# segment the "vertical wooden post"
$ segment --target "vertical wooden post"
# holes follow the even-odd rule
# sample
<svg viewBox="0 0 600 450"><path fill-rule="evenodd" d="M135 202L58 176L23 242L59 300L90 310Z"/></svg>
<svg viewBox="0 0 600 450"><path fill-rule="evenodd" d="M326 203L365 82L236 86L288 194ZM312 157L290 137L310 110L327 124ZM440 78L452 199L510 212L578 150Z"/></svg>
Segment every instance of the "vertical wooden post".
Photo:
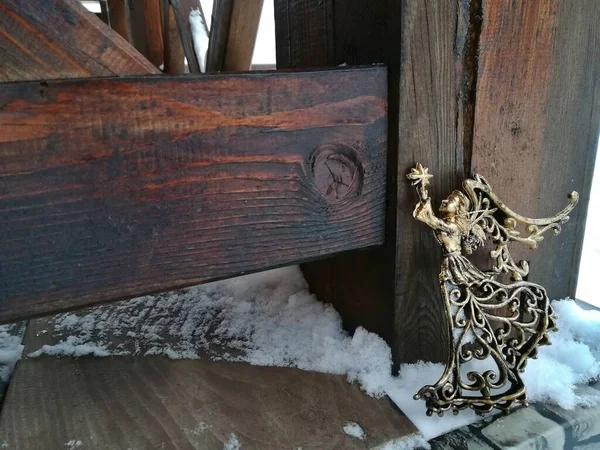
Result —
<svg viewBox="0 0 600 450"><path fill-rule="evenodd" d="M389 70L389 135L387 192L386 244L379 248L349 254L321 262L303 265L303 270L313 290L325 301L332 302L340 312L348 328L363 326L380 334L391 344L396 361L445 360L448 346L440 330L444 323L437 279L440 258L438 246L431 235L412 219L411 212L415 197L403 174L417 161L427 164L436 175L434 195L453 189L462 174L465 143L471 115L467 109L471 76L469 26L471 17L461 2L418 2L379 0L366 3L358 0L298 1L277 0L275 4L278 68L320 65L387 63Z"/></svg>

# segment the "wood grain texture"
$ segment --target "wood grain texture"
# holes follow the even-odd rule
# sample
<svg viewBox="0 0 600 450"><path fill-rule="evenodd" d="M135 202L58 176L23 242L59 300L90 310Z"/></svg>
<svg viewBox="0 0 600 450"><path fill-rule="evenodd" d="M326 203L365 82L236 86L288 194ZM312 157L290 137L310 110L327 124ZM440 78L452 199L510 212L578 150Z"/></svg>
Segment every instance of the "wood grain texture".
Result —
<svg viewBox="0 0 600 450"><path fill-rule="evenodd" d="M183 286L320 257L337 252L380 244L383 240L386 131L386 70L380 66L361 69L292 73L265 73L205 77L86 80L66 82L8 84L0 88L0 137L0 187L1 249L0 317L3 321Z"/></svg>
<svg viewBox="0 0 600 450"><path fill-rule="evenodd" d="M199 0L169 0L172 6L174 11L177 24L185 55L190 73L201 73L199 62L195 52L189 18L191 10L199 10L204 17L204 13Z"/></svg>
<svg viewBox="0 0 600 450"><path fill-rule="evenodd" d="M472 63L476 24L471 8L476 8L476 2L427 2L419 3L404 1L402 7L402 58L400 84L400 96L398 172L397 233L398 251L396 271L396 300L395 357L402 362L421 360L445 361L449 351L450 337L445 334L446 325L438 278L441 262L441 248L429 229L411 216L417 200L413 187L406 181L405 174L419 161L435 175L431 187L431 196L434 204L438 204L459 186L464 174L465 158L468 162L472 119L470 92L472 88Z"/></svg>
<svg viewBox="0 0 600 450"><path fill-rule="evenodd" d="M3 56L0 60L0 81L12 81L62 78L77 78L93 76L109 76L131 74L158 73L158 69L154 67L125 40L75 0L50 0L42 2L10 0L1 0L0 5L0 52Z"/></svg>
<svg viewBox="0 0 600 450"><path fill-rule="evenodd" d="M214 20L211 25L211 30L209 50L207 58L207 71L211 72L218 71L246 71L250 69L264 0L215 0L213 7L213 16Z"/></svg>
<svg viewBox="0 0 600 450"><path fill-rule="evenodd" d="M484 2L477 86L477 97L472 168L486 177L500 197L517 212L532 217L553 215L565 206L568 192L575 190L582 194L580 203L558 237L550 236L534 251L514 245L512 252L517 258L529 260L531 267L530 280L545 285L551 298L574 297L595 154L600 121L600 33L597 24L600 19L600 9L595 1L518 2Z"/></svg>
<svg viewBox="0 0 600 450"><path fill-rule="evenodd" d="M388 166L386 188L387 201L385 246L348 254L327 260L303 265L302 270L311 288L321 300L332 303L342 316L345 327L351 330L360 325L377 333L391 343L393 334L394 305L395 229L395 208L396 186L398 82L399 40L400 13L398 1L376 1L367 3L359 1L345 1L337 3L330 0L283 1L275 1L277 68L307 67L346 64L368 64L376 62L386 63L388 67L389 111L389 134L387 162Z"/></svg>
<svg viewBox="0 0 600 450"><path fill-rule="evenodd" d="M129 0L108 0L109 15L111 28L113 29L126 40L131 43L132 41L130 18Z"/></svg>
<svg viewBox="0 0 600 450"><path fill-rule="evenodd" d="M381 335L391 344L396 362L412 362L420 359L444 361L447 354L447 340L443 328L443 310L437 278L440 265L440 250L431 233L411 217L416 195L404 176L417 160L429 166L436 175L433 194L436 201L456 187L470 152L468 135L472 121L472 100L470 95L474 58L470 8L462 2L427 2L375 1L371 2L301 1L275 1L278 67L386 62L389 69L389 133L387 189L386 241L382 248L356 252L344 257L303 265L303 270L311 287L321 299L332 302L340 312L348 329L362 325Z"/></svg>
<svg viewBox="0 0 600 450"><path fill-rule="evenodd" d="M164 32L163 36L164 42L164 72L168 74L183 74L185 70L184 51L173 8L169 4L168 0L163 0L163 14Z"/></svg>
<svg viewBox="0 0 600 450"><path fill-rule="evenodd" d="M146 32L147 51L146 56L151 63L157 67L164 63L163 31L161 7L161 0L143 0L144 12L145 34Z"/></svg>
<svg viewBox="0 0 600 450"><path fill-rule="evenodd" d="M67 442L82 440L81 449L129 448L139 450L159 448L170 449L222 449L234 432L243 449L359 449L374 448L390 440L416 433L416 428L387 398L375 399L361 392L358 386L349 384L344 376L323 374L287 368L259 367L242 364L215 362L208 360L172 360L162 357L57 358L42 357L21 361L9 390L0 420L0 436L10 449L45 450L64 449ZM53 323L40 318L27 332L25 353L30 352L47 341L43 330ZM359 423L368 437L363 441L349 437L341 429L350 421Z"/></svg>

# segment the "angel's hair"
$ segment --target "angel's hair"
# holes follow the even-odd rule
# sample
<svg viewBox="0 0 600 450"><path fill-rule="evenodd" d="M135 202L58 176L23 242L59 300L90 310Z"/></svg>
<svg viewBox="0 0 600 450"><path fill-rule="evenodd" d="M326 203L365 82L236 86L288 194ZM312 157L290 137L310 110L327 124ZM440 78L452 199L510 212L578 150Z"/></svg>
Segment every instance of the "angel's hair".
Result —
<svg viewBox="0 0 600 450"><path fill-rule="evenodd" d="M465 194L458 190L452 192L450 197L454 197L457 201L457 205L458 209L455 218L455 222L461 232L465 236L469 234L471 224L470 213L471 202Z"/></svg>

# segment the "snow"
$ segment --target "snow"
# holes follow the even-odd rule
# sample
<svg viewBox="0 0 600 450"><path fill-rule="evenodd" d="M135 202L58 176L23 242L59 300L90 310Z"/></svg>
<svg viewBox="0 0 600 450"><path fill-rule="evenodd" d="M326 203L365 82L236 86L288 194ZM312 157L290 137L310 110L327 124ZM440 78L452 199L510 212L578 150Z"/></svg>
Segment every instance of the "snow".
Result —
<svg viewBox="0 0 600 450"><path fill-rule="evenodd" d="M190 28L191 28L194 51L199 63L201 72L205 72L206 68L206 55L209 43L209 36L207 32L207 24L204 23L201 13L199 9L193 9L190 13L189 18Z"/></svg>
<svg viewBox="0 0 600 450"><path fill-rule="evenodd" d="M295 367L306 370L345 375L350 382L356 382L368 394L378 398L387 394L420 430L419 440L424 441L481 419L468 409L457 415L447 414L443 417L426 417L424 402L413 400L413 396L422 385L436 382L443 371L442 364L422 363L401 366L399 377L391 376L391 350L379 336L359 328L352 335L343 330L340 316L331 305L320 302L311 294L299 268L294 266L195 287L176 292L139 298L117 304L98 307L86 311L57 315L53 322L55 328L46 330L50 343L31 353L30 358L45 354L57 356L107 355L165 355L173 359L207 357L232 361L241 361L256 365ZM524 375L531 400L552 403L565 408L599 403L600 398L578 395L575 386L600 376L600 312L583 310L572 300L563 300L553 303L559 315L557 332L550 334L554 345L541 347L538 359L529 362ZM409 448L413 443L402 440L390 443L388 448ZM236 445L237 438L230 438L231 445Z"/></svg>
<svg viewBox="0 0 600 450"><path fill-rule="evenodd" d="M409 437L397 439L391 441L376 449L380 450L430 450L431 446L430 445L423 435L417 434Z"/></svg>
<svg viewBox="0 0 600 450"><path fill-rule="evenodd" d="M224 444L223 450L239 450L241 449L241 445L237 437L234 433L231 433L228 442Z"/></svg>
<svg viewBox="0 0 600 450"><path fill-rule="evenodd" d="M83 444L84 443L80 440L71 440L64 444L68 448L68 450L72 450L82 446Z"/></svg>
<svg viewBox="0 0 600 450"><path fill-rule="evenodd" d="M367 437L364 431L361 426L357 423L353 422L348 422L343 428L344 433L345 433L350 436L358 439L363 440Z"/></svg>
<svg viewBox="0 0 600 450"><path fill-rule="evenodd" d="M21 357L24 346L21 344L24 332L24 327L22 323L14 323L16 324L0 325L0 381L3 383L7 383L11 374L15 364Z"/></svg>

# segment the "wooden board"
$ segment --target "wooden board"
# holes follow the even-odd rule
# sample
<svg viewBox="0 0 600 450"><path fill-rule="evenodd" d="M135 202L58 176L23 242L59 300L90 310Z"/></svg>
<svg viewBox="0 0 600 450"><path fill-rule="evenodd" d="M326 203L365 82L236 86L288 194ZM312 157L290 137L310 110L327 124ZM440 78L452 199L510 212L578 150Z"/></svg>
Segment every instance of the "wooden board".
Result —
<svg viewBox="0 0 600 450"><path fill-rule="evenodd" d="M159 73L158 69L154 67L124 39L81 5L78 0L54 0L40 1L0 0L0 7L0 81L13 81L64 78L77 78L93 76L108 76L134 74Z"/></svg>
<svg viewBox="0 0 600 450"><path fill-rule="evenodd" d="M337 252L380 244L383 240L386 131L386 70L380 66L361 69L290 73L274 73L177 78L160 77L10 84L0 87L0 137L0 210L2 282L0 286L0 320L5 321L106 301L160 291L325 256Z"/></svg>
<svg viewBox="0 0 600 450"><path fill-rule="evenodd" d="M262 367L202 360L172 360L162 357L57 358L51 357L21 360L8 392L0 420L0 443L6 442L10 449L44 450L65 449L69 442L81 441L81 448L90 449L126 448L141 450L157 448L170 449L222 449L234 432L243 449L358 449L373 448L391 439L416 433L414 425L386 398L377 400L361 392L357 385L350 385L344 377L284 368ZM30 352L46 342L46 334L41 333L52 322L41 319L28 329L25 353ZM359 423L368 436L364 442L348 436L341 429L350 421Z"/></svg>
<svg viewBox="0 0 600 450"><path fill-rule="evenodd" d="M499 196L512 208L523 215L536 217L553 215L566 205L568 193L573 190L580 192L581 200L559 237L548 236L535 251L514 246L514 256L529 261L531 269L529 280L545 285L551 298L562 298L575 295L576 284L600 122L600 10L595 0L568 0L541 2L506 2L484 1L480 44L472 169L485 175Z"/></svg>
<svg viewBox="0 0 600 450"><path fill-rule="evenodd" d="M464 142L470 116L468 106L473 53L468 39L470 15L461 2L444 2L356 1L275 1L278 66L282 68L318 65L357 64L384 62L389 66L389 142L388 151L386 244L381 248L358 252L339 258L303 265L303 270L312 288L322 300L333 302L348 328L363 326L383 336L392 347L396 363L423 360L445 361L447 348L438 280L441 252L431 233L411 217L416 195L404 176L417 160L429 166L436 175L433 193L435 201L456 187L464 166L463 156L470 153Z"/></svg>

